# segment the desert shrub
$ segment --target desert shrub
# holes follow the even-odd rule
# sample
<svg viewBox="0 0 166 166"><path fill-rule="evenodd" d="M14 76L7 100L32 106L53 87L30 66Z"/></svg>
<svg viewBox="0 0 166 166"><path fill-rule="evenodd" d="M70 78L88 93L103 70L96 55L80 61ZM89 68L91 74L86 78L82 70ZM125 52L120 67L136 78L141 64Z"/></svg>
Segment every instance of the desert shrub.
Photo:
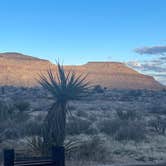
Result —
<svg viewBox="0 0 166 166"><path fill-rule="evenodd" d="M19 138L22 134L22 128L27 121L28 121L29 117L30 117L28 113L24 112L22 112L18 111L12 103L8 102L0 101L0 141L2 141L6 139L14 139Z"/></svg>
<svg viewBox="0 0 166 166"><path fill-rule="evenodd" d="M88 118L88 113L86 111L80 110L76 112L76 115L79 117Z"/></svg>
<svg viewBox="0 0 166 166"><path fill-rule="evenodd" d="M85 133L90 126L91 124L92 123L88 120L75 117L74 117L70 119L66 126L66 128L67 134L72 135L83 133Z"/></svg>
<svg viewBox="0 0 166 166"><path fill-rule="evenodd" d="M93 89L94 92L99 93L103 93L104 92L103 88L99 85L95 85Z"/></svg>
<svg viewBox="0 0 166 166"><path fill-rule="evenodd" d="M88 109L92 111L95 111L96 109L96 107L94 106L90 106Z"/></svg>
<svg viewBox="0 0 166 166"><path fill-rule="evenodd" d="M129 110L131 109L125 110L121 109L123 110L118 109L117 111L116 109L116 113L119 119L122 120L128 120L126 121L130 120L133 121L139 118L140 115L134 110Z"/></svg>
<svg viewBox="0 0 166 166"><path fill-rule="evenodd" d="M20 130L21 130L22 135L26 136L30 136L41 135L42 126L43 124L33 121L29 121L26 123L24 123Z"/></svg>
<svg viewBox="0 0 166 166"><path fill-rule="evenodd" d="M6 121L7 119L12 118L14 111L12 107L5 102L4 101L0 101L0 121L3 122L1 121Z"/></svg>
<svg viewBox="0 0 166 166"><path fill-rule="evenodd" d="M149 121L149 123L148 123L150 127L152 127L153 130L159 134L165 134L166 126L166 119L159 116Z"/></svg>
<svg viewBox="0 0 166 166"><path fill-rule="evenodd" d="M31 117L30 116L28 113L24 112L17 112L15 115L14 119L13 120L17 123L23 123L27 121L29 121L27 120Z"/></svg>
<svg viewBox="0 0 166 166"><path fill-rule="evenodd" d="M10 115L9 114L7 110L6 111L2 109L0 109L0 120L3 121L8 119Z"/></svg>
<svg viewBox="0 0 166 166"><path fill-rule="evenodd" d="M38 114L40 115L37 115L34 117L34 121L36 121L40 123L44 121L45 117L46 116L42 114Z"/></svg>
<svg viewBox="0 0 166 166"><path fill-rule="evenodd" d="M5 87L3 85L1 88L1 93L4 94L5 94Z"/></svg>
<svg viewBox="0 0 166 166"><path fill-rule="evenodd" d="M138 142L143 140L144 138L145 140L145 131L144 124L142 124L139 122L133 122L131 123L131 122L126 125L121 126L117 132L115 134L114 138L119 141L128 140L132 140Z"/></svg>
<svg viewBox="0 0 166 166"><path fill-rule="evenodd" d="M68 108L69 111L73 111L76 110L76 106L72 105L69 105Z"/></svg>
<svg viewBox="0 0 166 166"><path fill-rule="evenodd" d="M22 101L21 99L21 101L19 100L14 103L14 104L17 109L21 112L21 111L25 111L29 110L30 106L30 103L26 101Z"/></svg>
<svg viewBox="0 0 166 166"><path fill-rule="evenodd" d="M143 91L141 90L130 90L126 92L125 95L128 96L137 97L142 96Z"/></svg>
<svg viewBox="0 0 166 166"><path fill-rule="evenodd" d="M1 101L0 102L0 120L1 122L9 120L12 120L20 123L21 122L26 122L24 121L28 120L29 116L26 112L21 112L16 109L14 105Z"/></svg>
<svg viewBox="0 0 166 166"><path fill-rule="evenodd" d="M19 138L20 134L20 125L17 124L10 120L6 120L8 121L2 122L0 124L0 140L3 141L7 139L14 139Z"/></svg>
<svg viewBox="0 0 166 166"><path fill-rule="evenodd" d="M98 134L99 130L93 125L88 126L90 127L84 132L89 135L94 135Z"/></svg>
<svg viewBox="0 0 166 166"><path fill-rule="evenodd" d="M102 161L106 159L108 155L107 150L99 136L92 136L90 139L81 143L75 152L70 154L70 157L75 159L80 160L80 159L83 160L98 161Z"/></svg>
<svg viewBox="0 0 166 166"><path fill-rule="evenodd" d="M97 117L94 113L90 113L88 117L88 118L92 123L96 121L97 121L98 118Z"/></svg>
<svg viewBox="0 0 166 166"><path fill-rule="evenodd" d="M153 103L149 109L150 114L151 113L160 114L166 114L166 108L165 107L160 104L162 103L158 103L157 101L157 103Z"/></svg>
<svg viewBox="0 0 166 166"><path fill-rule="evenodd" d="M102 111L105 111L110 109L111 108L107 105L103 105L100 107Z"/></svg>
<svg viewBox="0 0 166 166"><path fill-rule="evenodd" d="M114 138L119 141L126 140L132 140L137 142L143 140L145 137L145 123L144 125L141 121L135 120L136 121L126 120L122 120L118 118L114 118L116 119L110 119L104 120L99 123L98 122L98 127L100 131L101 132L108 135L112 136Z"/></svg>
<svg viewBox="0 0 166 166"><path fill-rule="evenodd" d="M99 123L98 122L98 127L100 131L101 132L109 135L113 135L118 131L120 127L124 125L124 121L119 120L115 119L109 120L111 119L106 119L108 120L104 120Z"/></svg>
<svg viewBox="0 0 166 166"><path fill-rule="evenodd" d="M19 129L14 126L13 127L7 128L4 130L3 134L5 139L15 139L20 137L20 133Z"/></svg>

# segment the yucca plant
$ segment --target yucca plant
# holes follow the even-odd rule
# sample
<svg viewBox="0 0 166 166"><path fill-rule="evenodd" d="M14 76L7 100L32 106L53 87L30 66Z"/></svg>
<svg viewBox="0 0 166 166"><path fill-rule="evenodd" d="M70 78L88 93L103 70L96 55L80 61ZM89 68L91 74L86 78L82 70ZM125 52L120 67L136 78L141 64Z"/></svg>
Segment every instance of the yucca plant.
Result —
<svg viewBox="0 0 166 166"><path fill-rule="evenodd" d="M88 87L89 83L86 80L86 76L79 75L79 76L73 71L65 72L65 71L63 67L64 66L57 63L57 72L55 75L50 68L45 75L41 73L39 81L40 85L50 93L54 102L53 103L45 119L44 127L43 132L43 137L45 145L50 147L51 146L55 145L56 146L63 146L65 138L66 119L66 115L68 111L68 102L72 100L76 100L80 99L86 95L88 91Z"/></svg>
<svg viewBox="0 0 166 166"><path fill-rule="evenodd" d="M49 153L47 147L45 147L45 144L43 138L39 136L34 136L30 138L26 138L27 144L29 148L29 150L34 154L32 155L39 156L48 156ZM79 147L82 143L83 142L76 139L69 139L71 140L67 140L64 142L65 154L67 154L68 155L74 151L79 148Z"/></svg>

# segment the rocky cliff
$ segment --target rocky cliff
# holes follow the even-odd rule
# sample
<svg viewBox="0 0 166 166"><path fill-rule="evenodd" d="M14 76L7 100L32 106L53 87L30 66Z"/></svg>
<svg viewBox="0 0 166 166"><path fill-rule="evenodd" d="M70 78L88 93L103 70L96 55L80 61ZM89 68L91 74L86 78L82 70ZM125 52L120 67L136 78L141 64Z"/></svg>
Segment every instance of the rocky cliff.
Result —
<svg viewBox="0 0 166 166"><path fill-rule="evenodd" d="M90 83L94 85L98 84L104 87L114 88L121 89L163 89L164 86L157 82L153 77L141 74L134 70L126 66L125 64L116 62L90 62L86 64L79 66L65 66L65 70L74 70L78 73L88 74L87 78ZM18 53L0 53L0 85L4 85L25 86L36 86L37 82L36 80L40 73L44 73L49 67L55 71L56 71L56 65L53 64L46 60L36 58Z"/></svg>

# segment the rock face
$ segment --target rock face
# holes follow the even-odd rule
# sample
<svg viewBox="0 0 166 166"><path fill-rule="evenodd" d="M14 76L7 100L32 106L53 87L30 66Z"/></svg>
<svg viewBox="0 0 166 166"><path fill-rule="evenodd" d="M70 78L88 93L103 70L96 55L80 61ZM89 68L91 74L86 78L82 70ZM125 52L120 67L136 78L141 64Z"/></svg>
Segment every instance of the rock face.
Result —
<svg viewBox="0 0 166 166"><path fill-rule="evenodd" d="M65 70L74 70L78 74L82 73L84 74L88 74L87 78L89 82L93 85L100 85L104 87L120 89L161 89L166 88L156 81L153 77L141 74L134 70L126 66L125 64L116 62L90 62L86 64L79 66L65 66ZM18 53L0 53L0 85L4 85L25 86L34 86L38 85L36 80L40 73L45 73L47 69L51 68L52 70L56 71L56 65L53 64L46 60L36 58Z"/></svg>

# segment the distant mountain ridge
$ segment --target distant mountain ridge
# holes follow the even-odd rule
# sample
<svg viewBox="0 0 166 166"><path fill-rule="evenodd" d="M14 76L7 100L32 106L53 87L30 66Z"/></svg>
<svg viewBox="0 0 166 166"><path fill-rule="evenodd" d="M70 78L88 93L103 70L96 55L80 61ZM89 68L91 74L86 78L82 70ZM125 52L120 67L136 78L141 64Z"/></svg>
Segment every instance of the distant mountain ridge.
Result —
<svg viewBox="0 0 166 166"><path fill-rule="evenodd" d="M64 66L65 70L70 71L68 70L73 70L79 74L83 73L84 74L88 74L87 79L92 85L101 85L101 86L115 89L152 89L156 90L166 88L153 78L153 77L141 74L134 70L128 67L124 64L119 62L88 62L87 64L78 66L72 65L74 66ZM0 53L0 85L26 86L37 86L38 84L36 80L39 76L39 73L45 73L47 69L51 68L52 70L56 72L56 66L47 60L41 59L31 56L24 55L19 53L12 52L12 53L9 52L5 53Z"/></svg>
<svg viewBox="0 0 166 166"><path fill-rule="evenodd" d="M35 57L27 55L21 54L22 53L12 52L3 52L5 53L0 53L0 58L14 59L23 60L35 60L48 61L46 60Z"/></svg>

